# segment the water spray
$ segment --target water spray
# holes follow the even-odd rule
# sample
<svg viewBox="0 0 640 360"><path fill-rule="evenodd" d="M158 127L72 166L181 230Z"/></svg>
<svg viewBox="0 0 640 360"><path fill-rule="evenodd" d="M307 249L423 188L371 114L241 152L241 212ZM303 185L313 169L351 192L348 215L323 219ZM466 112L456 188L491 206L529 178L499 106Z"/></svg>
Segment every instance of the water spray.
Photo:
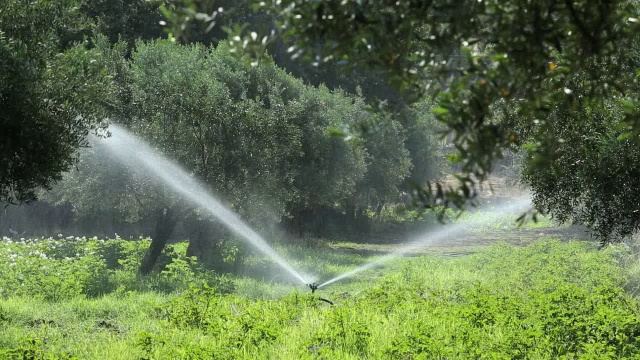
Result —
<svg viewBox="0 0 640 360"><path fill-rule="evenodd" d="M457 223L450 226L446 226L438 231L429 232L419 237L413 241L401 247L395 251L380 258L337 276L325 282L315 286L315 289L312 288L312 292L316 290L338 281L355 275L361 272L371 269L397 257L405 255L420 248L444 241L454 236L460 236L477 224L477 222L472 222L468 223ZM529 197L525 198L520 198L510 203L500 205L500 209L505 212L514 213L525 211L532 206Z"/></svg>
<svg viewBox="0 0 640 360"><path fill-rule="evenodd" d="M112 133L112 137L93 142L114 156L122 163L137 171L145 170L155 175L154 178L188 200L193 204L204 209L241 238L269 257L284 270L303 284L308 284L310 276L303 274L296 269L282 256L273 249L264 238L252 229L235 213L228 208L219 200L212 195L205 185L196 180L193 176L176 164L167 159L145 142L117 124L111 124L108 130Z"/></svg>

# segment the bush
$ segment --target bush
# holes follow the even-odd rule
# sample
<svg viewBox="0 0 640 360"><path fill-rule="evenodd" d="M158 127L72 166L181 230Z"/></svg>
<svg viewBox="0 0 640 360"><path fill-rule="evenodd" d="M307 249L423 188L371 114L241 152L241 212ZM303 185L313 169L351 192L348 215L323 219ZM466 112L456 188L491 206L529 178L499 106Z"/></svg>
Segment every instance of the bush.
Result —
<svg viewBox="0 0 640 360"><path fill-rule="evenodd" d="M77 360L78 358L65 353L54 353L45 349L45 344L41 339L31 338L26 338L20 342L20 345L14 348L0 348L0 358L7 360Z"/></svg>
<svg viewBox="0 0 640 360"><path fill-rule="evenodd" d="M14 242L5 237L0 244L0 254L9 259L6 263L0 264L0 295L32 296L49 300L59 300L82 295L98 295L109 289L107 285L108 277L106 266L103 260L96 251L98 239L70 238L56 240L51 238L35 239L22 239Z"/></svg>
<svg viewBox="0 0 640 360"><path fill-rule="evenodd" d="M204 269L197 263L195 257L186 257L186 243L179 243L168 246L162 257L161 269L147 277L139 277L138 267L150 243L148 239L133 240L68 237L63 239L60 235L58 239L49 238L12 240L4 237L0 243L0 256L9 260L0 264L0 296L28 296L54 301L68 299L78 296L97 296L115 291L150 291L172 292L186 289L191 284L204 282L224 293L233 291L233 285L228 277L221 277L212 271Z"/></svg>

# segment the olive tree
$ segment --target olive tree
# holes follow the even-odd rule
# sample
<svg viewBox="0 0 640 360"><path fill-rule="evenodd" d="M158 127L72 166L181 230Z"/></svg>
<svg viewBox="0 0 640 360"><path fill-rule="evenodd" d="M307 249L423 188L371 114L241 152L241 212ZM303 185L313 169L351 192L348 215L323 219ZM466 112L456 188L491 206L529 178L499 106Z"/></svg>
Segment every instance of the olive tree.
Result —
<svg viewBox="0 0 640 360"><path fill-rule="evenodd" d="M350 118L340 111L349 109L353 101L345 95L325 93L328 103L319 108L313 106L314 92L281 70L267 63L249 70L223 47L213 49L197 45L185 46L163 41L150 43L139 42L130 62L130 70L122 84L130 85L131 103L122 105L131 117L120 119L124 125L199 179L234 210L254 225L277 222L288 214L292 206L305 196L304 191L314 192L321 189L299 187L301 178L325 178L329 185L338 185L330 193L352 192L355 181L363 169L356 159L363 154L360 147L327 137L329 125L341 126ZM177 224L188 219L201 219L200 227L209 227L207 215L150 179L122 169L112 171L113 166L103 166L107 158L99 154L87 156L78 173L70 173L55 201L74 203L80 217L95 207L103 211L119 211L133 221L146 218L155 218L156 227L149 253L141 267L142 274L149 272ZM305 156L315 157L336 168L337 172L329 177L324 173L304 174L300 164ZM212 234L191 237L189 253L201 256L201 250L209 247ZM307 133L306 128L317 127L316 133ZM331 164L322 157L335 155ZM325 142L329 144L329 153L322 151ZM336 163L338 156L344 157L345 161ZM309 136L314 137L309 148L304 147L310 142ZM321 112L330 108L331 116ZM107 201L95 201L101 197Z"/></svg>
<svg viewBox="0 0 640 360"><path fill-rule="evenodd" d="M454 0L419 1L330 1L278 0L274 1L253 1L255 8L272 14L277 20L271 32L261 32L250 27L239 27L230 33L229 41L239 53L248 53L259 59L276 39L289 39L291 56L318 64L331 63L350 68L365 66L384 72L392 83L416 99L433 94L439 103L434 112L453 140L456 154L450 158L460 164L459 185L451 188L428 187L418 191L424 206L431 207L435 205L461 206L476 195L477 184L487 178L496 160L502 157L504 150L520 145L522 120L529 125L546 120L553 109L559 106L580 113L579 103L597 104L614 97L624 105L623 132L636 143L640 132L638 112L638 86L636 54L632 49L640 31L637 1L616 0L612 1L486 0L473 2ZM579 100L571 85L579 77L584 82L583 98ZM554 136L550 134L538 134L542 139Z"/></svg>
<svg viewBox="0 0 640 360"><path fill-rule="evenodd" d="M523 166L523 181L532 188L534 205L560 222L585 224L602 244L621 240L637 232L640 228L640 197L634 189L639 185L640 166L640 152L636 144L630 139L620 139L624 113L621 106L614 101L597 106L585 106L578 117L576 113L559 108L552 112L547 122L539 124L530 130L530 139L536 139L539 132L553 132L555 140L545 140L552 143L531 141L524 144L527 154Z"/></svg>
<svg viewBox="0 0 640 360"><path fill-rule="evenodd" d="M0 6L0 202L23 202L33 200L39 188L50 188L75 162L79 148L87 145L86 136L92 130L104 127L108 109L113 95L112 81L99 51L88 49L82 42L88 31L89 25L75 7L78 3L72 0L34 1L27 6L22 1L6 0Z"/></svg>

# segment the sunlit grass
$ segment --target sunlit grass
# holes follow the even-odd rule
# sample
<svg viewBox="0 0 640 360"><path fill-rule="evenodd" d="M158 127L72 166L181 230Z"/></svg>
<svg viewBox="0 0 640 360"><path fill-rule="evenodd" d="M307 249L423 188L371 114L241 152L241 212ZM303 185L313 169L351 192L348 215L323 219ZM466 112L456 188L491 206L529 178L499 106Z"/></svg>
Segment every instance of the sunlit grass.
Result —
<svg viewBox="0 0 640 360"><path fill-rule="evenodd" d="M638 291L639 259L622 246L597 250L595 243L571 242L540 238L526 246L493 241L474 247L474 251L464 256L450 256L461 246L443 247L449 252L417 253L410 257L398 257L380 266L322 288L312 295L305 285L288 281L267 259L248 257L246 275L221 279L190 273L188 264L178 256L179 266L168 273L145 278L137 276L133 266L107 271L111 275L101 278L111 290L105 295L81 295L53 300L46 297L5 295L0 300L0 351L34 351L43 358L63 358L67 355L83 359L196 359L207 358L272 359L449 358L453 359L476 358L484 354L499 358L524 357L534 359L569 357L623 358L637 354L640 346L631 335L640 309L637 301L629 295ZM317 275L321 281L372 261L393 248L390 244L366 244L320 241L313 247L279 245L277 250L309 273ZM571 319L598 326L585 332ZM602 343L611 329L618 331L617 340ZM335 307L319 300L318 296L333 301ZM79 267L87 260L78 259Z"/></svg>

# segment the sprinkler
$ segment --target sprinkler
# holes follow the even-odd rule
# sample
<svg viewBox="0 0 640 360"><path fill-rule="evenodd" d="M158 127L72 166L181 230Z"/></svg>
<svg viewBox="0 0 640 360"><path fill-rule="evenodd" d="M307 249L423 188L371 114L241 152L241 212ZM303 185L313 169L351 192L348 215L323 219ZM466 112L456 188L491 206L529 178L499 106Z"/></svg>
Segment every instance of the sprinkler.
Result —
<svg viewBox="0 0 640 360"><path fill-rule="evenodd" d="M311 289L312 294L318 289L320 285L317 283L311 283L309 284L306 285ZM318 300L325 302L333 306L334 306L334 303L331 301L327 299L320 297L318 297Z"/></svg>
<svg viewBox="0 0 640 360"><path fill-rule="evenodd" d="M309 283L311 284L307 284L307 285L311 290L312 294L313 293L318 289L319 285L316 283Z"/></svg>

